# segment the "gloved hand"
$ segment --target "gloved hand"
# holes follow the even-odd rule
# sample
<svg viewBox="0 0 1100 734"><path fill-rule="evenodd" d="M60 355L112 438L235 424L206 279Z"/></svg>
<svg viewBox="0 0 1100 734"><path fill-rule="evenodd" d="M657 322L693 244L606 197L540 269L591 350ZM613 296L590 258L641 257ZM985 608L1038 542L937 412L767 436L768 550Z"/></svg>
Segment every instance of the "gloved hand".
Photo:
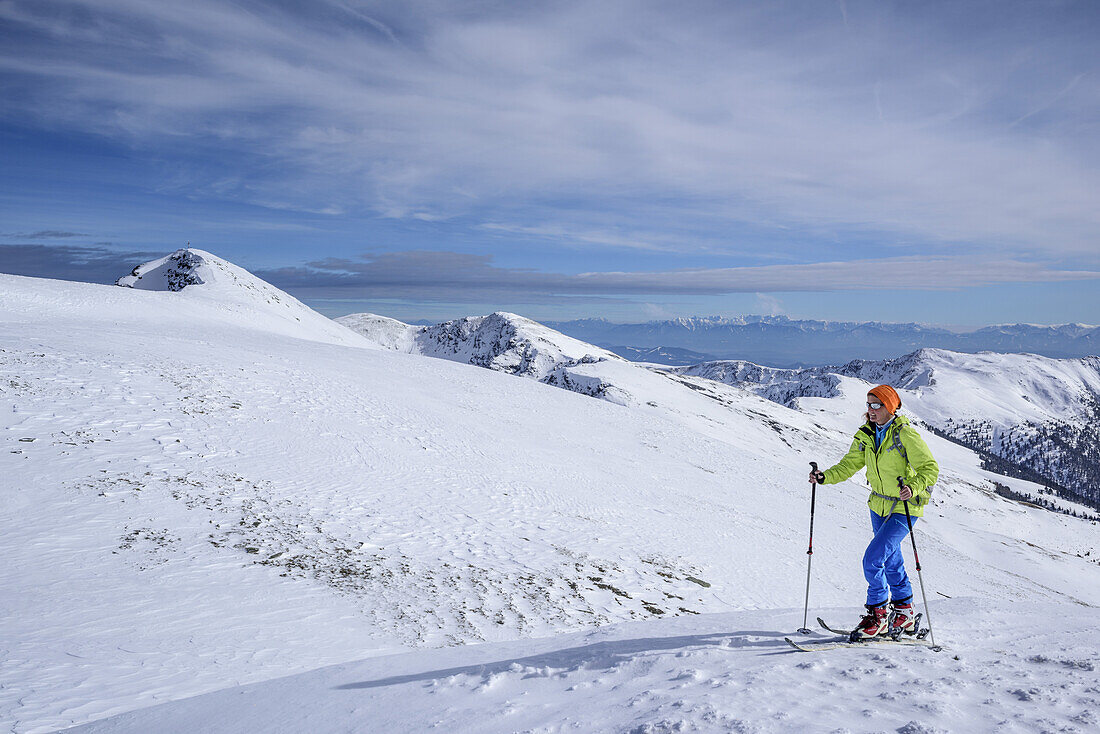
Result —
<svg viewBox="0 0 1100 734"><path fill-rule="evenodd" d="M811 470L809 476L809 482L812 484L823 484L825 477L822 471L815 470Z"/></svg>

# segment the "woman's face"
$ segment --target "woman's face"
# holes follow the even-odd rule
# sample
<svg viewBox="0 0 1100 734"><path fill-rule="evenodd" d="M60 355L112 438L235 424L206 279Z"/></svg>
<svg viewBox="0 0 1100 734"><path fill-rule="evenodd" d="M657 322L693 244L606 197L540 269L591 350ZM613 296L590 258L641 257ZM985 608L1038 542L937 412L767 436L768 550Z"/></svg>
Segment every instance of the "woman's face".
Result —
<svg viewBox="0 0 1100 734"><path fill-rule="evenodd" d="M876 395L868 394L866 399L867 403L867 413L871 421L877 425L883 425L889 422L893 415L886 407ZM871 406L878 406L877 408Z"/></svg>

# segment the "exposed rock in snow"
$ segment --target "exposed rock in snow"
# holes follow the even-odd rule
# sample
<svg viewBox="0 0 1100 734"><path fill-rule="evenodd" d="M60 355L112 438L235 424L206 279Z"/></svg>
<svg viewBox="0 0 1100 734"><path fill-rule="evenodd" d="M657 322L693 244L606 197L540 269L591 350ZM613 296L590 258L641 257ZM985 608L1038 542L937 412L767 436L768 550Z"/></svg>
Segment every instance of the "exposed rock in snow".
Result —
<svg viewBox="0 0 1100 734"><path fill-rule="evenodd" d="M338 318L337 321L387 349L456 361L540 381L591 396L600 396L602 389L599 379L573 371L574 367L605 361L626 362L622 358L608 351L566 336L527 318L506 312L498 312L486 316L462 318L430 326L413 326L372 314L354 314Z"/></svg>
<svg viewBox="0 0 1100 734"><path fill-rule="evenodd" d="M167 256L134 267L131 273L118 279L116 285L147 290L158 290L179 291L188 286L205 283L198 271L209 268L202 255L212 258L208 253L183 248Z"/></svg>
<svg viewBox="0 0 1100 734"><path fill-rule="evenodd" d="M674 368L672 372L721 382L725 384L745 387L770 400L792 408L797 406L797 399L803 397L836 397L841 394L838 389L840 382L836 375L826 371L771 368L744 361L714 361L686 367Z"/></svg>
<svg viewBox="0 0 1100 734"><path fill-rule="evenodd" d="M538 380L544 380L556 371L578 364L607 360L623 361L618 355L569 337L516 314L498 312L488 316L463 318L426 328L417 338L420 353L459 361Z"/></svg>

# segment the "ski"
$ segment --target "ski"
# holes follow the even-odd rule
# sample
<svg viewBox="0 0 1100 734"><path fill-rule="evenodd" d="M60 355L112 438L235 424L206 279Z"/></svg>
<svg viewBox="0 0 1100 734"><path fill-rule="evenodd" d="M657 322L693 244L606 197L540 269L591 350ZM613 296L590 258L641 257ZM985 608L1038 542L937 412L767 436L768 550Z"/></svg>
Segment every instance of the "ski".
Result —
<svg viewBox="0 0 1100 734"><path fill-rule="evenodd" d="M872 638L857 642L852 642L845 636L840 638L828 639L819 641L797 642L788 637L783 639L799 652L814 652L831 649L850 647L858 647L879 644L890 644L911 645L932 648L931 644L921 639L909 637L900 638L896 640L886 637Z"/></svg>
<svg viewBox="0 0 1100 734"><path fill-rule="evenodd" d="M818 617L817 621L820 626L830 632L840 635L848 635L851 631L836 629L828 625L822 618Z"/></svg>

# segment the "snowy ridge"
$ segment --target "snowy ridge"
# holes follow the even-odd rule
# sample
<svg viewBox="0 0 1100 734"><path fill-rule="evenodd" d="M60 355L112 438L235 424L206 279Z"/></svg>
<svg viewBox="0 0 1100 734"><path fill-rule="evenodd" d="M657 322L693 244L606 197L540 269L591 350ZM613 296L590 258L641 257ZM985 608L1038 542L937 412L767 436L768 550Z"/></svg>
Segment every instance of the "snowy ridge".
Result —
<svg viewBox="0 0 1100 734"><path fill-rule="evenodd" d="M430 326L413 326L372 314L352 314L335 320L384 348L459 362L532 379L591 396L601 396L607 387L599 380L574 368L608 360L623 362L622 358L608 351L566 336L529 319L510 313L498 312L487 316L462 318Z"/></svg>
<svg viewBox="0 0 1100 734"><path fill-rule="evenodd" d="M696 377L737 386L745 386L765 398L789 407L796 407L798 397L820 397L831 398L840 396L840 381L834 373L823 370L806 370L771 368L740 360L721 360L676 368L671 371L677 374Z"/></svg>
<svg viewBox="0 0 1100 734"><path fill-rule="evenodd" d="M1100 437L1096 424L1100 414L1100 358L1055 359L1027 354L966 354L937 349L922 349L892 360L855 360L841 366L784 370L762 367L745 362L712 362L674 370L680 374L695 376L748 388L768 399L795 408L802 397L836 398L844 395L839 377L855 378L869 386L885 383L898 387L905 409L935 428L960 441L1032 471L1088 500L1095 508L1100 496L1094 489L1100 478L1100 460L1090 448Z"/></svg>
<svg viewBox="0 0 1100 734"><path fill-rule="evenodd" d="M777 393L791 396L783 403L791 406L798 397L838 397L836 376L854 377L872 385L886 383L901 389L904 405L920 411L921 417L935 424L949 420L983 419L1003 427L1029 422L1085 418L1094 396L1100 394L1100 357L1053 359L1036 355L987 353L967 354L937 349L922 349L892 360L854 360L841 366L794 369L773 369L742 361L716 361L671 370L677 373L716 380L728 384L745 386L772 400Z"/></svg>
<svg viewBox="0 0 1100 734"><path fill-rule="evenodd" d="M796 411L739 387L614 360L504 314L443 328L428 344L494 370L392 349L362 349L368 339L348 331L349 343L326 341L306 321L281 318L283 306L220 286L215 268L176 293L0 276L0 390L11 408L0 413L5 466L0 521L0 602L0 726L23 734L94 722L98 731L257 731L280 719L289 728L347 732L381 720L387 731L419 731L450 715L454 731L546 729L589 721L603 731L775 729L810 720L844 686L877 679L865 652L890 669L869 724L856 707L839 714L843 726L900 728L916 718L979 725L991 711L980 702L1007 698L1023 727L1043 719L1074 727L1098 703L1077 663L1097 657L1095 629L1097 525L1000 498L975 453L931 434L927 438L944 471L920 534L926 582L953 601L939 608L944 645L963 645L976 608L994 610L1002 627L977 645L974 663L863 651L821 663L773 653L800 621L806 566L807 462L839 457L847 447L864 387L856 378L839 377L845 400L805 397ZM818 493L812 608L854 618L864 592L856 551L866 543L866 485L858 478ZM1039 636L990 673L1010 631L1079 631L1071 649ZM915 717L914 674L960 696ZM605 386L598 401L544 385L566 361L569 378ZM402 327L377 320L376 329L401 342ZM791 681L815 692L805 700L789 701ZM787 719L749 699L783 702ZM215 698L159 707L163 703L220 691ZM1004 479L1022 492L1028 481Z"/></svg>
<svg viewBox="0 0 1100 734"><path fill-rule="evenodd" d="M417 340L420 354L450 359L547 382L554 373L578 364L609 360L623 361L617 355L564 335L533 321L514 314L499 312L487 316L464 318L425 328Z"/></svg>

